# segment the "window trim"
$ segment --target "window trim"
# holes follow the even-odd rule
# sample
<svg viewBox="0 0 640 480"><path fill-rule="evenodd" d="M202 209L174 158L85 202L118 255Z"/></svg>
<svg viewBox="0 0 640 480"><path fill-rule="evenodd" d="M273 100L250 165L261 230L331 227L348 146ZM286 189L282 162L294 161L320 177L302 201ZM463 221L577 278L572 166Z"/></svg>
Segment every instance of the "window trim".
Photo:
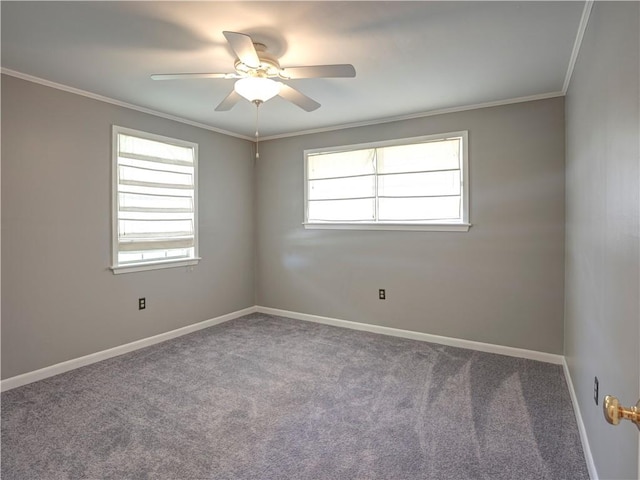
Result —
<svg viewBox="0 0 640 480"><path fill-rule="evenodd" d="M308 149L304 150L304 180L303 225L305 229L367 230L425 231L466 232L472 225L469 219L469 181L468 158L468 130L434 134L414 137L331 147ZM308 157L313 154L346 152L350 151L431 142L455 137L462 138L461 178L462 182L461 196L462 208L462 217L461 221L409 222L388 222L380 221L372 222L368 221L322 222L308 222ZM376 172L376 186L378 176Z"/></svg>
<svg viewBox="0 0 640 480"><path fill-rule="evenodd" d="M112 157L111 180L111 236L112 250L110 270L115 274L119 274L153 270L197 265L201 259L199 255L198 195L198 161L199 155L197 143L187 141L120 126L112 125ZM121 265L117 265L118 251L118 206L117 202L118 194L117 180L118 176L118 134L129 135L183 147L194 148L194 257L186 259L160 260L149 262Z"/></svg>

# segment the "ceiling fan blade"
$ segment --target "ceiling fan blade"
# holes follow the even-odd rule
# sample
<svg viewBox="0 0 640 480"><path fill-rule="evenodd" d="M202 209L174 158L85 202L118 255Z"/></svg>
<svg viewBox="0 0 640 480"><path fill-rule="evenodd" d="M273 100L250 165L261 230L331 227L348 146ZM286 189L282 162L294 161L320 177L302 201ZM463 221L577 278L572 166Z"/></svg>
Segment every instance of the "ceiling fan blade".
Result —
<svg viewBox="0 0 640 480"><path fill-rule="evenodd" d="M240 76L234 73L178 73L174 74L152 74L151 77L154 80L169 80L192 79L210 78L219 79L227 79L240 78Z"/></svg>
<svg viewBox="0 0 640 480"><path fill-rule="evenodd" d="M231 109L242 97L233 89L228 96L215 108L215 111L227 111Z"/></svg>
<svg viewBox="0 0 640 480"><path fill-rule="evenodd" d="M297 90L283 83L282 83L280 91L279 96L293 103L304 110L308 112L315 110L320 107L319 103L308 97Z"/></svg>
<svg viewBox="0 0 640 480"><path fill-rule="evenodd" d="M261 65L251 37L245 34L234 32L224 31L223 33L228 42L240 61L251 68L257 68Z"/></svg>
<svg viewBox="0 0 640 480"><path fill-rule="evenodd" d="M352 78L356 76L356 72L354 66L350 64L338 64L336 65L321 65L311 66L289 67L282 69L282 76L287 79L316 78Z"/></svg>

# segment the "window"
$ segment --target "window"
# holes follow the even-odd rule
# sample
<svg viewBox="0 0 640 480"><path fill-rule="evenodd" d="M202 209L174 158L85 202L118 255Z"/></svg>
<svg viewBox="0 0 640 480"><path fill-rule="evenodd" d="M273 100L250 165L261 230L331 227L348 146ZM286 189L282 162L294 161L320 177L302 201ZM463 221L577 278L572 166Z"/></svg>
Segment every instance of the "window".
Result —
<svg viewBox="0 0 640 480"><path fill-rule="evenodd" d="M197 168L198 146L192 143L114 126L113 133L113 272L118 273L196 264L198 260L197 204Z"/></svg>
<svg viewBox="0 0 640 480"><path fill-rule="evenodd" d="M428 136L394 141L305 151L305 228L390 229L423 230L468 230L467 131L440 135Z"/></svg>

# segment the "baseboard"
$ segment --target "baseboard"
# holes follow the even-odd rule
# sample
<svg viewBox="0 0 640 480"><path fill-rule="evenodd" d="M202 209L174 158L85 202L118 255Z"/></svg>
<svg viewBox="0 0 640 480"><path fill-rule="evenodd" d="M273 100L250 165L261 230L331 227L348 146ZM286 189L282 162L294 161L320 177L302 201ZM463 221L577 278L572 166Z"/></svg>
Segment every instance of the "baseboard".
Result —
<svg viewBox="0 0 640 480"><path fill-rule="evenodd" d="M577 400L577 396L575 391L569 369L565 358L564 357L562 363L565 377L569 391L580 436L587 467L591 480L598 480L599 478L593 457L591 452L586 430L582 417L580 408Z"/></svg>
<svg viewBox="0 0 640 480"><path fill-rule="evenodd" d="M361 323L259 306L254 306L150 337L70 360L19 375L0 381L0 391L5 391L91 364L149 346L199 330L235 319L248 314L258 312L329 325L428 342L491 353L499 354L557 364L564 364L564 356L554 354L466 340L411 331L394 328Z"/></svg>
<svg viewBox="0 0 640 480"><path fill-rule="evenodd" d="M260 306L256 306L257 312L340 327L411 339L484 352L534 360L553 364L562 365L565 358L561 355L479 342L435 335L389 327L380 326L338 319Z"/></svg>
<svg viewBox="0 0 640 480"><path fill-rule="evenodd" d="M0 382L0 391L5 391L66 372L84 366L162 342L238 318L257 311L257 307L253 306L194 324L183 327L167 332L108 349L46 367L30 372L5 379Z"/></svg>

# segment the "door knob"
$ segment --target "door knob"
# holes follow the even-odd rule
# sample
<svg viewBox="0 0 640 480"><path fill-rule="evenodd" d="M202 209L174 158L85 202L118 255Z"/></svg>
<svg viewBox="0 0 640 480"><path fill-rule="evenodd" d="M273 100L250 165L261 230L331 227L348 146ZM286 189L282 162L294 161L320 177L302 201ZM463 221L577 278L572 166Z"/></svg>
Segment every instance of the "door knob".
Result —
<svg viewBox="0 0 640 480"><path fill-rule="evenodd" d="M634 423L640 431L640 399L636 405L628 408L619 405L619 401L616 397L607 395L604 399L603 408L604 415L607 422L613 425L618 425L621 419L627 419Z"/></svg>

